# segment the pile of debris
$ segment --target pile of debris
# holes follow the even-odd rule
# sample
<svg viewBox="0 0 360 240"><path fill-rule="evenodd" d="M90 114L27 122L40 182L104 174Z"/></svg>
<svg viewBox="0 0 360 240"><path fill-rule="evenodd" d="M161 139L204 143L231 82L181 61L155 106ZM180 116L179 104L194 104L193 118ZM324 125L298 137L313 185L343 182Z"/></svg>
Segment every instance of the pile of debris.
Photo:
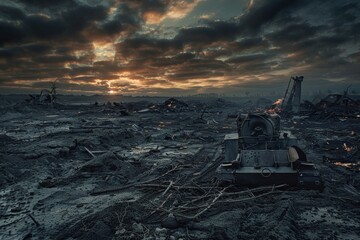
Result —
<svg viewBox="0 0 360 240"><path fill-rule="evenodd" d="M120 103L116 102L111 103L109 100L106 104L102 105L103 109L100 111L103 113L120 113L120 115L125 116L129 116L131 111L132 111L131 107L124 103ZM98 102L95 102L95 106L97 106L99 105Z"/></svg>
<svg viewBox="0 0 360 240"><path fill-rule="evenodd" d="M33 105L44 105L42 104L51 105L52 108L56 103L56 85L55 81L52 85L51 90L49 90L45 89L41 90L40 94L36 95L29 95L30 98L25 101Z"/></svg>
<svg viewBox="0 0 360 240"><path fill-rule="evenodd" d="M337 117L360 118L360 101L355 100L348 95L347 91L343 94L331 94L320 100L319 102L312 106L308 103L307 107L309 107L314 110L308 115L317 119L329 119L335 117Z"/></svg>
<svg viewBox="0 0 360 240"><path fill-rule="evenodd" d="M343 94L330 94L319 101L315 100L312 102L306 100L301 103L301 85L304 77L300 76L291 77L289 81L288 86L285 92L284 97L277 100L265 111L269 113L281 113L282 117L293 117L294 115L299 115L309 117L315 120L326 120L332 118L360 118L360 100L355 99L357 96L350 97L348 93L349 86Z"/></svg>
<svg viewBox="0 0 360 240"><path fill-rule="evenodd" d="M147 108L142 109L138 111L139 113L152 112L158 113L163 112L181 112L188 111L192 109L188 104L182 101L175 98L170 98L166 100L165 99L164 103L158 104L149 104Z"/></svg>

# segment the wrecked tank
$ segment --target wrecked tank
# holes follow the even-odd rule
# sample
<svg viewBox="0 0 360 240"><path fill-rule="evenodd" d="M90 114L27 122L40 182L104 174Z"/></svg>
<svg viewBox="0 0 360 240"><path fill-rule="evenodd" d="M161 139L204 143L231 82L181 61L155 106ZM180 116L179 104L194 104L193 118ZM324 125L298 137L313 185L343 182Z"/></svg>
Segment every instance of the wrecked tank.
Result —
<svg viewBox="0 0 360 240"><path fill-rule="evenodd" d="M314 164L308 161L306 155L298 146L298 139L289 131L284 131L280 129L280 116L277 114L261 113L250 113L239 116L237 120L238 128L238 132L225 135L225 161L216 169L216 176L220 181L231 183L238 185L257 186L262 185L285 184L307 188L323 189L323 184L321 178L320 173Z"/></svg>

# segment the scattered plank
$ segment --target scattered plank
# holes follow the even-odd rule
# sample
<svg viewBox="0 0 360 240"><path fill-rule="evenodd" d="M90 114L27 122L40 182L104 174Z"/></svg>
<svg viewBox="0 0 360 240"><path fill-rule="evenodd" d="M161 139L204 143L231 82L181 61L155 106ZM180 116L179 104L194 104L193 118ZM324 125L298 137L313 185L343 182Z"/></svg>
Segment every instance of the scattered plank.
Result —
<svg viewBox="0 0 360 240"><path fill-rule="evenodd" d="M83 148L94 158L96 158L96 156L92 153L94 152L92 152L86 147Z"/></svg>

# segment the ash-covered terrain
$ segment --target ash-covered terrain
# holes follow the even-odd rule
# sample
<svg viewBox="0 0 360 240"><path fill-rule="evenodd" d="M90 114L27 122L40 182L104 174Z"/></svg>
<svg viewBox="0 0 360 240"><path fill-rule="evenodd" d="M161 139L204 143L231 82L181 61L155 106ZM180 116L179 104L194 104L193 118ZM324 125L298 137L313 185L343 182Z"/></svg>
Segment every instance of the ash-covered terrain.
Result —
<svg viewBox="0 0 360 240"><path fill-rule="evenodd" d="M325 187L324 191L298 189L282 185L255 187L222 186L214 180L216 167L222 162L224 149L223 140L225 134L236 131L235 117L240 113L264 110L270 103L263 99L223 99L211 98L187 99L148 98L123 100L114 96L108 102L103 99L62 97L63 104L52 106L31 104L22 100L1 96L0 113L0 239L172 239L360 239L360 141L360 126L358 118L333 117L326 119L316 119L305 117L288 117L281 120L282 128L290 131L300 139L302 149L306 152L308 159L316 163L321 171Z"/></svg>

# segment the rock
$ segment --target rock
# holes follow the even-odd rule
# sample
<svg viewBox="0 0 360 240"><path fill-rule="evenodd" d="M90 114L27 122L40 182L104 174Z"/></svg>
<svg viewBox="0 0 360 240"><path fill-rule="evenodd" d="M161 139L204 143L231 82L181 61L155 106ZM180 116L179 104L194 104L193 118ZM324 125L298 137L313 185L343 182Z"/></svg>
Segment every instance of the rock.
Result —
<svg viewBox="0 0 360 240"><path fill-rule="evenodd" d="M84 204L82 203L80 203L75 206L78 208L80 208L84 206Z"/></svg>
<svg viewBox="0 0 360 240"><path fill-rule="evenodd" d="M209 227L205 225L197 222L190 222L187 224L187 228L190 230L195 230L206 231L208 228Z"/></svg>
<svg viewBox="0 0 360 240"><path fill-rule="evenodd" d="M152 240L156 239L152 236L147 236L149 237L144 237L143 240Z"/></svg>
<svg viewBox="0 0 360 240"><path fill-rule="evenodd" d="M39 182L39 186L46 188L50 188L54 187L56 182L55 180L51 178L48 178Z"/></svg>
<svg viewBox="0 0 360 240"><path fill-rule="evenodd" d="M161 226L165 228L172 229L174 229L178 228L179 225L178 222L175 217L171 212L161 223Z"/></svg>
<svg viewBox="0 0 360 240"><path fill-rule="evenodd" d="M155 231L155 235L159 236L163 236L166 235L167 231L167 229L165 228L156 228Z"/></svg>
<svg viewBox="0 0 360 240"><path fill-rule="evenodd" d="M126 231L126 229L124 228L120 228L122 229L118 229L115 233L115 236L119 236L124 234Z"/></svg>
<svg viewBox="0 0 360 240"><path fill-rule="evenodd" d="M14 212L19 212L23 209L19 206L17 206L13 208L9 211Z"/></svg>
<svg viewBox="0 0 360 240"><path fill-rule="evenodd" d="M142 233L144 232L144 228L142 224L138 223L133 223L132 226L132 230L136 233Z"/></svg>
<svg viewBox="0 0 360 240"><path fill-rule="evenodd" d="M69 156L70 152L70 149L68 147L64 147L60 149L59 152L59 156L61 157L65 157Z"/></svg>

